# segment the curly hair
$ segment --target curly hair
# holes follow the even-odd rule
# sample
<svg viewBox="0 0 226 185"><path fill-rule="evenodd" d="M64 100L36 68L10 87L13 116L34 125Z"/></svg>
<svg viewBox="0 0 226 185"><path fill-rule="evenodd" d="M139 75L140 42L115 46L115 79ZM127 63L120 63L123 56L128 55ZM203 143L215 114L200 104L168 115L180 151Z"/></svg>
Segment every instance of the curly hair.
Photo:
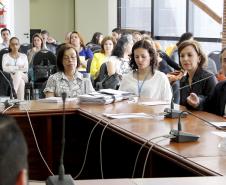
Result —
<svg viewBox="0 0 226 185"><path fill-rule="evenodd" d="M134 52L135 50L139 48L143 48L143 49L147 50L151 58L150 64L151 68L151 73L154 74L157 67L158 62L157 61L157 55L156 51L153 47L150 42L144 39L144 40L137 41L134 45L132 49L131 59L130 62L130 66L132 69L134 71L138 69L138 67L135 61Z"/></svg>

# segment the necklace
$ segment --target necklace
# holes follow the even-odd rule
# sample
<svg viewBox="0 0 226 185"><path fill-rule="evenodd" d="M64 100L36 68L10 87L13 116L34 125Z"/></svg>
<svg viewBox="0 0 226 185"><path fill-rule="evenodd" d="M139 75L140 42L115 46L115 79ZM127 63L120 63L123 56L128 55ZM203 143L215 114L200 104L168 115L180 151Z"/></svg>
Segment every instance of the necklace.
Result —
<svg viewBox="0 0 226 185"><path fill-rule="evenodd" d="M138 97L140 97L142 88L144 83L146 80L149 74L149 71L145 76L145 77L143 81L139 81L139 73L137 70L137 83L138 93ZM142 82L141 84L139 83Z"/></svg>

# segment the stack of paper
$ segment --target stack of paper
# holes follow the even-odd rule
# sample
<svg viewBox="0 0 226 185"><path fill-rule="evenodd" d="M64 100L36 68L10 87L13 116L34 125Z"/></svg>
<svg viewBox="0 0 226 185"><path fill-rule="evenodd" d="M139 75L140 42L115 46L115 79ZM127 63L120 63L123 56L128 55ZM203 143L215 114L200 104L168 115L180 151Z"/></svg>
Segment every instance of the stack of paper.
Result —
<svg viewBox="0 0 226 185"><path fill-rule="evenodd" d="M125 99L128 99L131 93L109 89L102 89L101 91L97 92L93 92L89 94L81 95L77 98L79 98L79 102L82 103L99 104L109 104L115 102L121 101Z"/></svg>
<svg viewBox="0 0 226 185"><path fill-rule="evenodd" d="M46 103L62 103L63 102L62 97L47 97L49 98L39 99L38 101ZM75 101L76 103L77 99L78 98L66 98L66 102L68 102Z"/></svg>

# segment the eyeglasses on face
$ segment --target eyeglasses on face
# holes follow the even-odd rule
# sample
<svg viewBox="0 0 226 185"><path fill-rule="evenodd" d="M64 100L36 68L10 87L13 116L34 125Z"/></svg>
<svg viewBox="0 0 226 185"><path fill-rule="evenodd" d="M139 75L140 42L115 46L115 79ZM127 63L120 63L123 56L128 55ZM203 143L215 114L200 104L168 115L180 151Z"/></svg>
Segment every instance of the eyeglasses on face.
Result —
<svg viewBox="0 0 226 185"><path fill-rule="evenodd" d="M63 59L65 61L73 61L77 60L77 57L75 56L70 56L72 57L66 56L64 56Z"/></svg>

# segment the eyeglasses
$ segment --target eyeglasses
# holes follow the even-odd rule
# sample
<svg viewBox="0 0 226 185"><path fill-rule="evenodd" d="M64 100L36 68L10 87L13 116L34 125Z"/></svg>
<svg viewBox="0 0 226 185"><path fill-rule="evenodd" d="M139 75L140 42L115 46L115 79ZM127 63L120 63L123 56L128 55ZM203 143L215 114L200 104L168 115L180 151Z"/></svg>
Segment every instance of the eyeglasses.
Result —
<svg viewBox="0 0 226 185"><path fill-rule="evenodd" d="M77 57L76 56L68 57L70 56L65 56L64 55L63 60L68 61L73 61L77 60Z"/></svg>

